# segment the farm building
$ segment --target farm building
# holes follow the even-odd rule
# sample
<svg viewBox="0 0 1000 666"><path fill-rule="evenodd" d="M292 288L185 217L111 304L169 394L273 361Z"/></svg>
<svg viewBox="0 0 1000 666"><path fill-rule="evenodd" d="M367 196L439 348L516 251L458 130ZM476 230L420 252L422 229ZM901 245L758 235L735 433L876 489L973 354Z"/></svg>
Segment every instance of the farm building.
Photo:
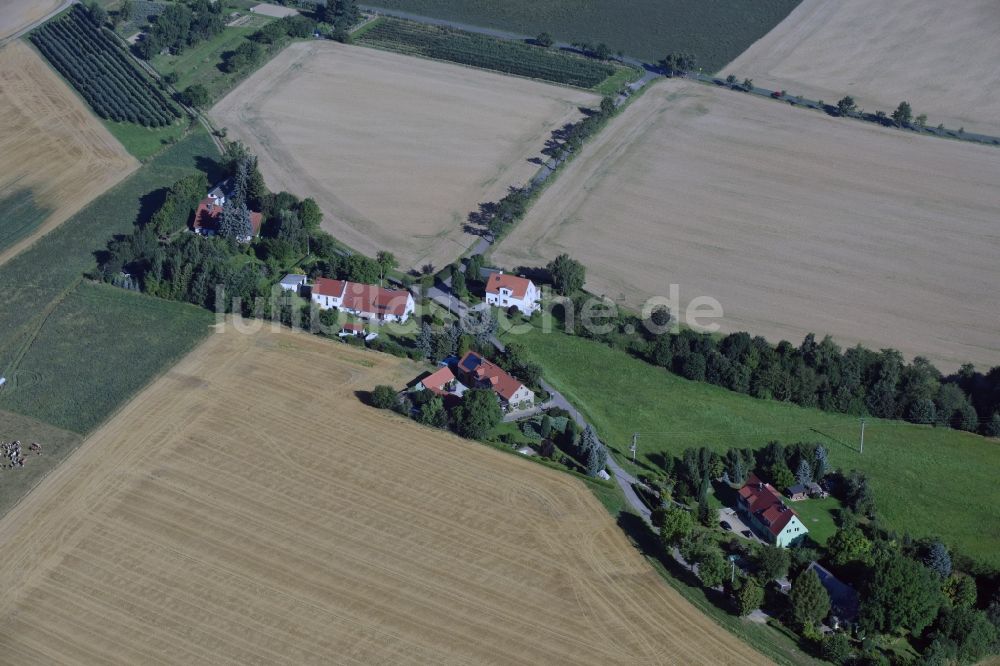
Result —
<svg viewBox="0 0 1000 666"><path fill-rule="evenodd" d="M287 274L279 283L282 290L287 291L291 291L297 293L300 291L302 286L306 284L307 280L307 276L299 274Z"/></svg>
<svg viewBox="0 0 1000 666"><path fill-rule="evenodd" d="M530 405L534 400L535 395L528 387L496 365L474 352L468 352L459 362L457 366L457 375L467 386L481 388L490 388L497 394L504 411Z"/></svg>
<svg viewBox="0 0 1000 666"><path fill-rule="evenodd" d="M491 305L504 308L515 307L522 313L529 316L540 308L540 292L534 283L528 279L495 271L488 277L485 290L487 303Z"/></svg>
<svg viewBox="0 0 1000 666"><path fill-rule="evenodd" d="M323 309L335 308L369 321L386 322L405 322L414 311L415 305L412 295L406 290L391 290L376 286L325 278L317 278L311 289L311 300Z"/></svg>
<svg viewBox="0 0 1000 666"><path fill-rule="evenodd" d="M218 231L221 218L225 205L231 194L231 182L227 180L215 186L199 204L195 213L192 224L192 230L196 233L207 236L215 235ZM250 211L250 219L252 230L252 236L239 238L240 242L247 243L259 234L263 218L260 212Z"/></svg>
<svg viewBox="0 0 1000 666"><path fill-rule="evenodd" d="M752 528L765 540L778 547L787 547L807 534L808 530L792 509L785 504L782 497L772 485L763 482L752 473L746 483L738 492L738 508Z"/></svg>

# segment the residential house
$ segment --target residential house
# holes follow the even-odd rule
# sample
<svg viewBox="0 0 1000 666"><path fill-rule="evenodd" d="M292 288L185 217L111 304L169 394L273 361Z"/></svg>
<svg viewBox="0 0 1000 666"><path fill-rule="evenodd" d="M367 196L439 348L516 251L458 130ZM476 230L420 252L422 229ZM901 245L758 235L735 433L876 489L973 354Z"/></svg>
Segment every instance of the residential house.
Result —
<svg viewBox="0 0 1000 666"><path fill-rule="evenodd" d="M305 275L297 274L287 274L279 283L282 290L287 291L292 291L296 293L299 293L303 285L305 285L307 281L307 277Z"/></svg>
<svg viewBox="0 0 1000 666"><path fill-rule="evenodd" d="M488 278L486 284L486 302L493 306L504 308L516 307L522 314L529 316L540 308L540 291L532 281L524 278L499 272L494 272Z"/></svg>
<svg viewBox="0 0 1000 666"><path fill-rule="evenodd" d="M367 320L381 322L406 322L416 307L411 293L404 290L391 290L376 286L325 278L317 278L311 288L311 300L323 309L335 308Z"/></svg>
<svg viewBox="0 0 1000 666"><path fill-rule="evenodd" d="M738 492L738 508L750 527L768 542L779 547L787 547L807 534L808 530L792 509L786 505L782 497L774 487L761 481L756 475L751 474L746 483Z"/></svg>
<svg viewBox="0 0 1000 666"><path fill-rule="evenodd" d="M534 402L535 394L529 388L495 364L487 360L475 352L469 351L459 362L457 366L457 374L468 387L489 388L493 390L499 398L501 405L505 411L531 406Z"/></svg>
<svg viewBox="0 0 1000 666"><path fill-rule="evenodd" d="M223 210L231 191L231 181L227 180L215 186L199 204L195 213L192 223L192 230L200 235L211 236L218 232ZM263 218L260 212L250 211L250 219L252 230L252 236L236 239L240 242L247 243L259 234Z"/></svg>
<svg viewBox="0 0 1000 666"><path fill-rule="evenodd" d="M805 484L797 484L788 488L786 492L789 497L792 501L801 501L810 498L824 498L828 496L828 493L822 489L820 485L814 482L810 482Z"/></svg>
<svg viewBox="0 0 1000 666"><path fill-rule="evenodd" d="M831 603L831 613L840 621L855 622L859 616L860 602L858 593L854 588L838 579L829 571L813 561L808 568L814 571L828 593Z"/></svg>

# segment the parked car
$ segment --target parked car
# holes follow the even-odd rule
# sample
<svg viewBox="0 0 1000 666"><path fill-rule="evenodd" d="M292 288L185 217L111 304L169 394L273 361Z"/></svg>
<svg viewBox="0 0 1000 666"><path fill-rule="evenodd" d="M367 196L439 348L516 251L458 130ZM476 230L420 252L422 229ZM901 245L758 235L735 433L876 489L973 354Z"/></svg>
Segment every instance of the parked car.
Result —
<svg viewBox="0 0 1000 666"><path fill-rule="evenodd" d="M747 529L742 531L741 534L745 537L751 540L754 536L751 530Z"/></svg>
<svg viewBox="0 0 1000 666"><path fill-rule="evenodd" d="M720 521L720 527L723 529L728 531L732 529L731 524L726 521Z"/></svg>

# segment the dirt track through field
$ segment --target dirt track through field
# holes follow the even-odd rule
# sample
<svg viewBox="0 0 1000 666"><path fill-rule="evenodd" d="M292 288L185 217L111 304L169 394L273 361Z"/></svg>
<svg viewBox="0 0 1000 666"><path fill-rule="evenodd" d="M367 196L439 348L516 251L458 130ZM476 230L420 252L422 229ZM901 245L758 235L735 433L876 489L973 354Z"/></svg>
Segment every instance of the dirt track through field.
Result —
<svg viewBox="0 0 1000 666"><path fill-rule="evenodd" d="M42 220L40 224L23 233L5 226L22 222L8 209L6 218L0 221L0 239L20 238L0 252L0 263L7 261L37 239L63 222L94 198L124 178L139 166L85 105L28 45L16 40L0 50L0 201L9 201L13 196L25 207L31 199Z"/></svg>
<svg viewBox="0 0 1000 666"><path fill-rule="evenodd" d="M226 97L211 111L216 123L257 152L268 187L315 198L325 213L324 229L356 249L370 255L382 249L393 251L404 267L447 264L463 253L475 240L461 229L468 215L480 203L499 199L511 185L526 183L539 167L526 160L539 154L552 129L579 117L578 106L596 106L600 98L587 92L386 52L325 41L293 44Z"/></svg>
<svg viewBox="0 0 1000 666"><path fill-rule="evenodd" d="M795 109L774 102L688 82L672 81L658 84L620 116L559 176L493 256L501 266L539 265L565 251L588 266L587 288L638 309L648 296L668 296L671 282L680 285L682 306L697 296L715 297L725 309L724 331L742 330L799 344L806 333L831 334L839 343L898 348L908 357L922 353L948 371L969 360L984 369L1000 362L997 314L1000 310L1000 190L995 186L1000 169L1000 150L908 134Z"/></svg>
<svg viewBox="0 0 1000 666"><path fill-rule="evenodd" d="M994 0L965 0L956 3L933 0L836 0L805 0L781 23L721 71L755 79L756 84L833 103L845 95L851 95L870 112L881 110L891 112L902 100L910 101L915 114L926 113L930 123L1000 136L1000 5Z"/></svg>
<svg viewBox="0 0 1000 666"><path fill-rule="evenodd" d="M400 385L417 373L415 364L287 331L239 335L230 324L140 395L88 440L0 523L0 622L0 652L16 663L335 663L758 664L767 660L707 619L658 578L582 483L568 476L362 405L354 393L381 383Z"/></svg>

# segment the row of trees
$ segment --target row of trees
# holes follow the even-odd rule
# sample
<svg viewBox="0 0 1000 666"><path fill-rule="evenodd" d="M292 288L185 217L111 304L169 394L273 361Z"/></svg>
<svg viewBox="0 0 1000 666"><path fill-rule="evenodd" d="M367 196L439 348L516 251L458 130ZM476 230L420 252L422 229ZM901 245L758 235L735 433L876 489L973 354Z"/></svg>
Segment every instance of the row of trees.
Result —
<svg viewBox="0 0 1000 666"><path fill-rule="evenodd" d="M140 123L147 126L160 126L168 124L180 117L180 113L159 89L132 63L123 47L92 21L86 10L77 4L68 14L46 23L31 33L31 40L60 73L81 93L99 116L107 119Z"/></svg>
<svg viewBox="0 0 1000 666"><path fill-rule="evenodd" d="M570 123L554 131L542 153L556 161L555 169L560 168L569 155L579 150L585 141L597 134L617 111L616 105L611 97L603 97L599 108L588 112L583 119L574 123ZM478 210L469 214L467 221L471 227L481 227L485 233L496 239L523 217L535 191L536 185L530 184L525 186L511 186L505 196L498 201L480 204Z"/></svg>
<svg viewBox="0 0 1000 666"><path fill-rule="evenodd" d="M209 0L189 0L183 3L170 3L152 22L149 29L135 46L135 53L148 60L166 48L175 54L182 53L184 49L221 33L225 28L225 19L223 13L223 3Z"/></svg>
<svg viewBox="0 0 1000 666"><path fill-rule="evenodd" d="M576 335L593 338L631 353L693 381L703 381L756 397L783 401L836 412L907 421L1000 436L1000 367L981 375L970 363L948 377L922 356L907 364L898 350L873 351L859 345L843 350L828 336L819 341L809 333L797 348L785 340L773 346L765 338L740 331L720 338L687 329L665 333L673 317L666 307L654 308L643 321L606 303L604 309L582 290L586 269L566 254L547 265L548 278L557 293L571 297L574 312L593 312L593 318L575 317L566 321ZM601 327L592 326L596 317Z"/></svg>

